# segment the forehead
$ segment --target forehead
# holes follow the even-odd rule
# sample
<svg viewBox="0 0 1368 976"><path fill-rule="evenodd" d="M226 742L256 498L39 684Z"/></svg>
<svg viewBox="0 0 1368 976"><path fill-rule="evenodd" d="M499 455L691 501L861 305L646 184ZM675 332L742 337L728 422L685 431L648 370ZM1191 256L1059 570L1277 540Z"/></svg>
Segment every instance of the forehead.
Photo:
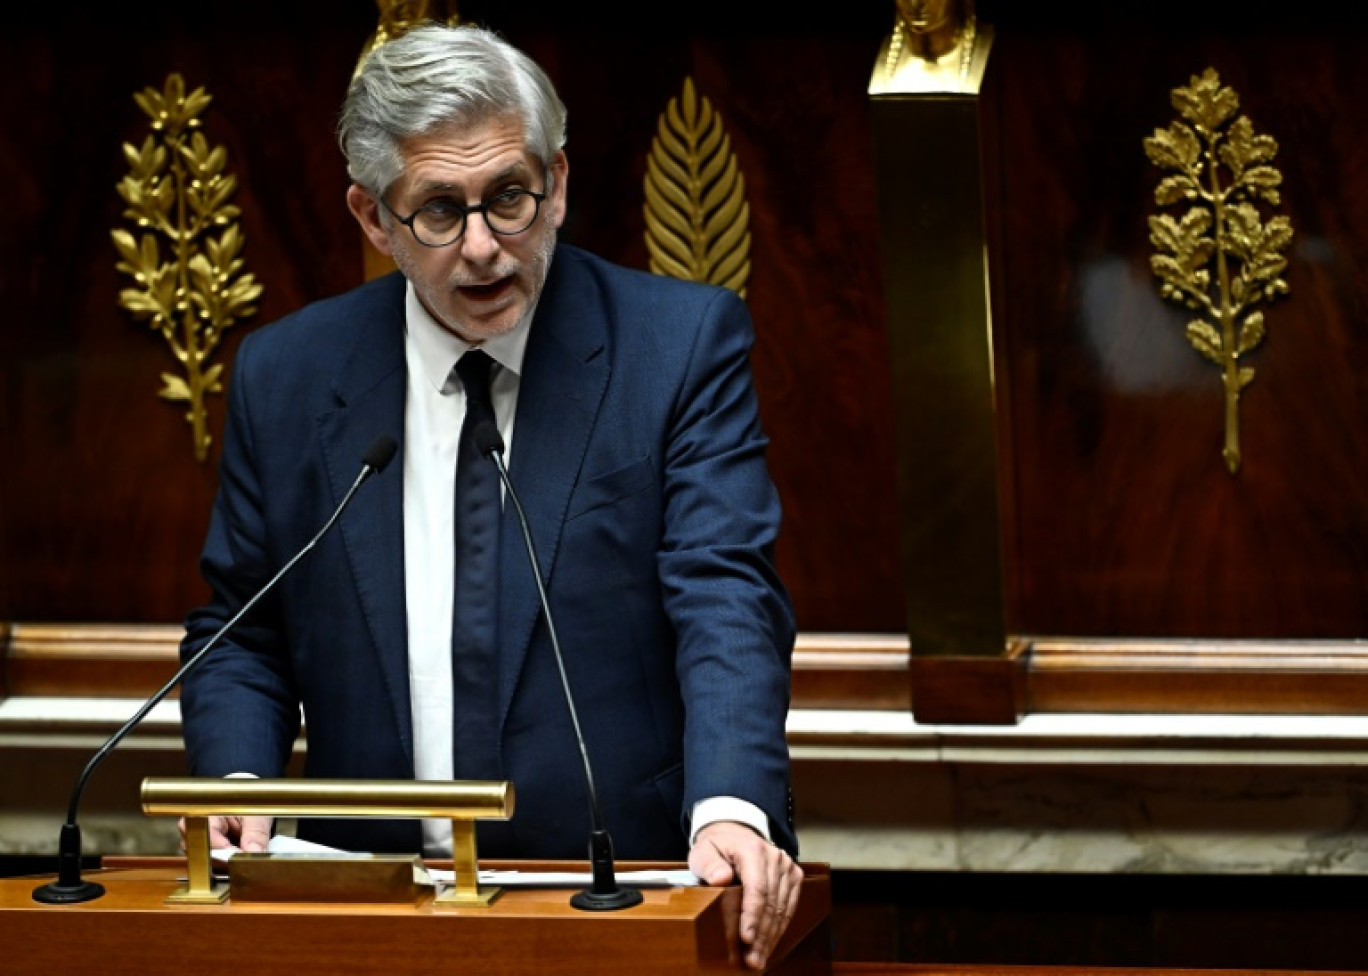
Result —
<svg viewBox="0 0 1368 976"><path fill-rule="evenodd" d="M537 165L527 147L521 120L511 117L502 117L465 125L448 125L403 141L400 146L404 174L396 185L403 190L434 186L472 187L514 173L533 171Z"/></svg>

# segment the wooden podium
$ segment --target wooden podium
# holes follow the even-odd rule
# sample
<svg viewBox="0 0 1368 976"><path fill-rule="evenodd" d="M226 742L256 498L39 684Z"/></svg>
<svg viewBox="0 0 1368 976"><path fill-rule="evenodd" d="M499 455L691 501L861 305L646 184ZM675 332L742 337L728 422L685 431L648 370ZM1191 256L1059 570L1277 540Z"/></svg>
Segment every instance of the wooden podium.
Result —
<svg viewBox="0 0 1368 976"><path fill-rule="evenodd" d="M0 879L0 969L7 974L97 973L103 976L177 974L240 976L298 976L354 974L397 976L451 972L497 976L551 976L563 974L684 976L746 972L734 934L740 905L739 887L643 887L644 903L619 912L582 912L568 904L573 889L509 888L488 907L435 908L429 892L411 904L226 902L218 905L171 905L165 899L186 877L186 862L179 858L104 858L101 868L85 872L85 878L105 885L104 897L74 906L41 904L32 893L47 877ZM797 911L766 972L790 976L825 976L830 973L830 874L825 864L803 864L805 879ZM588 871L586 862L490 862L482 866L530 871ZM678 864L619 862L618 871L684 867Z"/></svg>

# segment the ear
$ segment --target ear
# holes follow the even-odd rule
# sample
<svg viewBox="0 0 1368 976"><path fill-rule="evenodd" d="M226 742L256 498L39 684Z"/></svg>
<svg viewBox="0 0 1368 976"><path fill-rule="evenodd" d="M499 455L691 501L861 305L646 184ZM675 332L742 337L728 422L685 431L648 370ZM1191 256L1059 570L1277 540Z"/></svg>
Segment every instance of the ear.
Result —
<svg viewBox="0 0 1368 976"><path fill-rule="evenodd" d="M348 207L373 247L382 254L389 257L393 256L388 233L381 220L379 203L365 189L353 183L347 190L346 198Z"/></svg>
<svg viewBox="0 0 1368 976"><path fill-rule="evenodd" d="M554 226L558 229L562 226L566 214L568 174L568 160L564 150L559 150L553 158L549 167L551 175L551 194L545 204Z"/></svg>

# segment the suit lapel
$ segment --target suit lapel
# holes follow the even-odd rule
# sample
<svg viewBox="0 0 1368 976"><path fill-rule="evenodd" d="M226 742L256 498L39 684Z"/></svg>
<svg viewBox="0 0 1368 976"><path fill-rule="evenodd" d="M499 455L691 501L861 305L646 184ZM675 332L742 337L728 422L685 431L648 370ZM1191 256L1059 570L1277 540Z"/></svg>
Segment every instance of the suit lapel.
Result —
<svg viewBox="0 0 1368 976"><path fill-rule="evenodd" d="M353 352L333 384L340 406L318 417L319 436L334 494L338 503L360 473L362 458L380 435L391 435L401 447L393 462L360 489L337 528L343 536L346 555L371 646L377 654L393 714L399 717L399 736L412 763L412 731L407 668L407 635L404 580L403 473L404 402L406 385L403 330L403 279L395 274L393 295L368 306L374 313L362 319Z"/></svg>
<svg viewBox="0 0 1368 976"><path fill-rule="evenodd" d="M352 354L334 382L340 406L318 417L319 435L337 505L356 479L362 458L377 436L388 433L400 443L400 453L388 470L360 489L339 526L371 645L377 653L404 749L412 762L412 723L408 677L404 574L402 462L406 373L403 350L403 279L395 275L393 298L372 305L378 310L363 323ZM525 510L546 585L550 587L567 510L610 375L605 349L604 312L593 285L572 256L560 252L555 260L530 331L520 388L509 474ZM505 720L541 609L515 508L506 504L501 523L500 604L503 663L500 669L501 720Z"/></svg>
<svg viewBox="0 0 1368 976"><path fill-rule="evenodd" d="M549 590L571 493L578 478L609 375L604 336L603 311L592 286L571 256L558 252L529 334L515 422L510 478L525 511L545 582ZM501 522L501 603L503 663L500 669L501 718L506 718L541 607L516 512L508 503Z"/></svg>

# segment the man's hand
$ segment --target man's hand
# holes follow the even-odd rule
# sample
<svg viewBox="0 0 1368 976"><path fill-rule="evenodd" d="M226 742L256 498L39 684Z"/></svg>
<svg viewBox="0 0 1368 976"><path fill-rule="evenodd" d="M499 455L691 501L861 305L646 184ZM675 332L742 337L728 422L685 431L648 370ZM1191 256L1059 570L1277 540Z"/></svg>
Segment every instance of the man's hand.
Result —
<svg viewBox="0 0 1368 976"><path fill-rule="evenodd" d="M273 824L273 818L265 816L217 816L208 818L209 841L211 850L235 846L244 852L266 852ZM181 851L186 852L185 822L182 818L178 823Z"/></svg>
<svg viewBox="0 0 1368 976"><path fill-rule="evenodd" d="M762 970L779 939L794 915L801 890L803 871L782 849L773 845L747 826L735 822L721 821L706 826L699 831L688 858L689 869L707 884L717 886L739 881L743 888L739 932L741 940L750 946L745 962L753 969Z"/></svg>

